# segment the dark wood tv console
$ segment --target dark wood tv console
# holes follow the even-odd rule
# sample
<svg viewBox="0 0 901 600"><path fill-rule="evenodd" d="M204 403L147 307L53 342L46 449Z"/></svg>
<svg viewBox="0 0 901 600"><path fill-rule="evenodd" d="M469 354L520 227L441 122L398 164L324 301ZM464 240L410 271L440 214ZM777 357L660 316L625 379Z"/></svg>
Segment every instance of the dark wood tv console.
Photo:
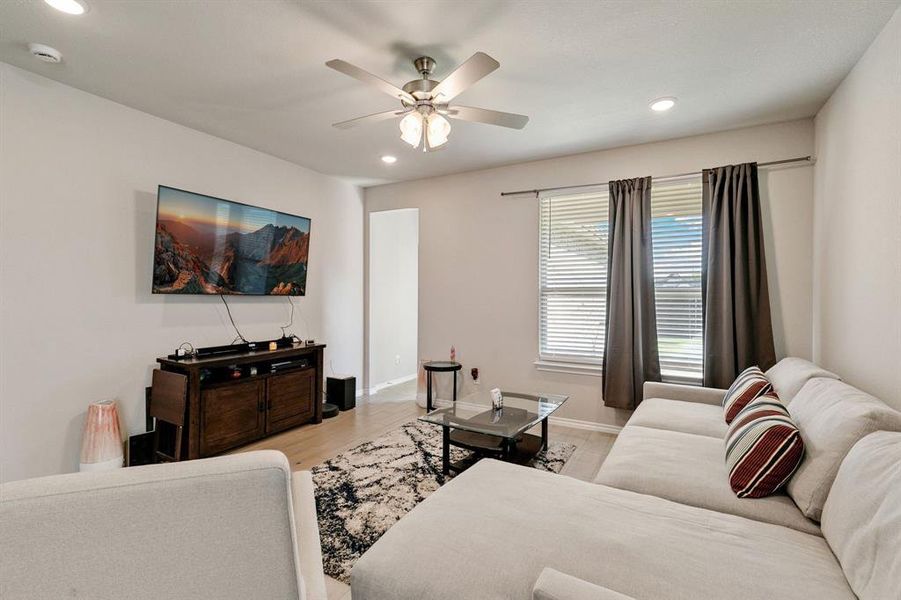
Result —
<svg viewBox="0 0 901 600"><path fill-rule="evenodd" d="M290 428L307 423L320 423L322 419L323 344L309 345L300 344L287 348L246 352L231 355L180 360L157 358L162 370L182 373L188 377L187 415L183 441L187 460L216 455ZM273 372L272 364L286 361L306 361L306 365Z"/></svg>

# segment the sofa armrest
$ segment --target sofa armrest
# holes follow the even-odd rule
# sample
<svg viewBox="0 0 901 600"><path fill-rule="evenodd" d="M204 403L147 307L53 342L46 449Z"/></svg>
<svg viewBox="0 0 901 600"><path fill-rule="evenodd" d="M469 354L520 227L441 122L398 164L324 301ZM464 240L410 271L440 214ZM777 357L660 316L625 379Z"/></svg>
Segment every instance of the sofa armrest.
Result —
<svg viewBox="0 0 901 600"><path fill-rule="evenodd" d="M533 588L532 595L532 600L633 600L632 598L606 588L563 573L549 567L544 568Z"/></svg>
<svg viewBox="0 0 901 600"><path fill-rule="evenodd" d="M643 399L657 398L716 405L721 405L727 390L723 389L649 381L644 383L643 392Z"/></svg>
<svg viewBox="0 0 901 600"><path fill-rule="evenodd" d="M299 572L290 465L284 454L272 450L249 452L212 458L104 471L67 474L1 484L0 494L0 595L4 600L18 598L65 598L74 596L95 599L126 598L130 600L155 600L159 598L214 598L218 600L239 600L273 598L299 600L304 574Z"/></svg>
<svg viewBox="0 0 901 600"><path fill-rule="evenodd" d="M305 600L327 600L326 584L324 575L314 491L315 487L310 471L297 471L292 474L292 490L296 532L297 547L305 591Z"/></svg>

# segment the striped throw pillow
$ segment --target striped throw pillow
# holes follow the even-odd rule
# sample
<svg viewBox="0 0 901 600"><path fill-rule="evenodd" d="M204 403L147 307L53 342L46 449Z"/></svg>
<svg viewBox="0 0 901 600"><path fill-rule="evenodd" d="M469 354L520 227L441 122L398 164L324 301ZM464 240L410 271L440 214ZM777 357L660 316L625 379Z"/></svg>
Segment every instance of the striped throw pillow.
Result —
<svg viewBox="0 0 901 600"><path fill-rule="evenodd" d="M804 446L800 433L786 409L775 395L767 394L752 401L736 416L729 428L725 439L726 447L726 462L731 488L739 498L758 498L773 494L786 484L800 464L804 454Z"/></svg>
<svg viewBox="0 0 901 600"><path fill-rule="evenodd" d="M724 396L723 402L725 422L729 424L742 409L753 400L764 394L773 393L771 384L759 367L753 366L743 371L736 379Z"/></svg>

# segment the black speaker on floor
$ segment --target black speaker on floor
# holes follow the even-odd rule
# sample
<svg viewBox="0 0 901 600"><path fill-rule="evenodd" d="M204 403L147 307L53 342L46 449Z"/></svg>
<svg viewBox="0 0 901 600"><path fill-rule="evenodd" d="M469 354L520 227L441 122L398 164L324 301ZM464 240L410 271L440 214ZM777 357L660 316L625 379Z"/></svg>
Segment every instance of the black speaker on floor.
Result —
<svg viewBox="0 0 901 600"><path fill-rule="evenodd" d="M355 408L355 377L351 376L336 376L334 377L327 377L326 386L327 402L336 405L342 411Z"/></svg>
<svg viewBox="0 0 901 600"><path fill-rule="evenodd" d="M128 450L127 463L128 467L151 464L154 462L153 441L154 434L152 431L147 433L137 434L129 437L128 442Z"/></svg>

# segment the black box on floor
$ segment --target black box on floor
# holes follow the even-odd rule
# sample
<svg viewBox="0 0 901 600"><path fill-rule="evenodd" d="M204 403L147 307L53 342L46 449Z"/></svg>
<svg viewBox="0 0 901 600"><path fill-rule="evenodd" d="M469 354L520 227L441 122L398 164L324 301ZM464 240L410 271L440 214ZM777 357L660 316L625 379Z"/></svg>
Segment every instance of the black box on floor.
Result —
<svg viewBox="0 0 901 600"><path fill-rule="evenodd" d="M152 464L154 461L153 440L154 432L149 432L130 436L128 440L128 445L127 466L134 466Z"/></svg>
<svg viewBox="0 0 901 600"><path fill-rule="evenodd" d="M326 386L327 402L334 404L342 411L355 408L355 377L351 376L336 376L334 377L327 377Z"/></svg>

